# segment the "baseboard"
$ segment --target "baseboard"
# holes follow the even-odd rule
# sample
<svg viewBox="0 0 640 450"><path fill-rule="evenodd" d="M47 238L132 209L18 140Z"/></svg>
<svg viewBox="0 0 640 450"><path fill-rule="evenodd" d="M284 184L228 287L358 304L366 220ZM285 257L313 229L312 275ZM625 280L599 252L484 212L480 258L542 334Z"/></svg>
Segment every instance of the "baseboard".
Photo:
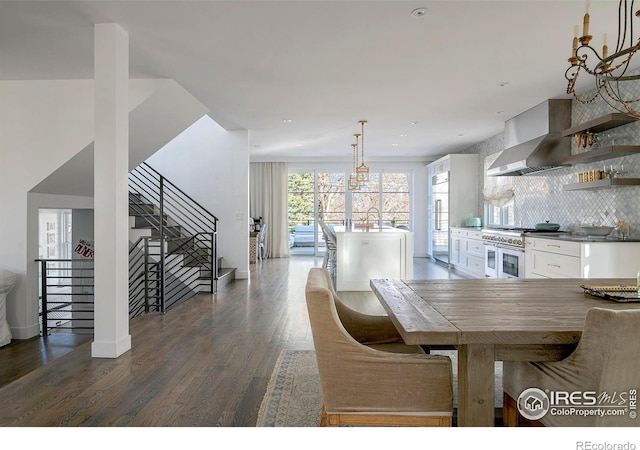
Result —
<svg viewBox="0 0 640 450"><path fill-rule="evenodd" d="M250 272L248 271L244 271L236 270L235 277L237 279L249 279L249 276Z"/></svg>
<svg viewBox="0 0 640 450"><path fill-rule="evenodd" d="M95 358L116 358L131 349L131 336L128 335L116 342L101 342L93 341L91 348L91 356Z"/></svg>
<svg viewBox="0 0 640 450"><path fill-rule="evenodd" d="M12 339L19 340L24 340L32 338L40 335L40 327L38 323L25 327L14 327L10 326L11 333L12 335Z"/></svg>

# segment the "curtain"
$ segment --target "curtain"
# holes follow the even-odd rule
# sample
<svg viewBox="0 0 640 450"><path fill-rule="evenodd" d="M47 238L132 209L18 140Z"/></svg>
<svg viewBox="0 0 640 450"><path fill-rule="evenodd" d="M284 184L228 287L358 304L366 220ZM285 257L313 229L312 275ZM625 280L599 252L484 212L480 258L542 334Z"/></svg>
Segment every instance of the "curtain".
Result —
<svg viewBox="0 0 640 450"><path fill-rule="evenodd" d="M515 194L512 177L508 176L487 176L487 171L499 156L503 152L496 152L496 153L486 156L484 160L484 181L483 196L484 202L497 207L501 207L504 206L514 199Z"/></svg>
<svg viewBox="0 0 640 450"><path fill-rule="evenodd" d="M285 162L262 162L258 163L250 163L250 217L262 217L263 223L267 225L265 240L266 257L286 257L290 255L289 248L288 225L288 206L287 202L288 188L288 168Z"/></svg>

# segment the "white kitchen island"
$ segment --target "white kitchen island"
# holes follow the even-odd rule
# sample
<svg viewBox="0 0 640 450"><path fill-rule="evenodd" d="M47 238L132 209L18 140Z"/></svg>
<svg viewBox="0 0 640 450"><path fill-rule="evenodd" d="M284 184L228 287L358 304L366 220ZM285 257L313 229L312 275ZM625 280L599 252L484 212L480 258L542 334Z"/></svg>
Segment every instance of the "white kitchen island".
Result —
<svg viewBox="0 0 640 450"><path fill-rule="evenodd" d="M413 233L405 230L389 227L367 229L363 228L354 228L346 231L344 227L334 227L337 241L337 264L336 291L370 291L370 279L377 278L411 279L413 275Z"/></svg>

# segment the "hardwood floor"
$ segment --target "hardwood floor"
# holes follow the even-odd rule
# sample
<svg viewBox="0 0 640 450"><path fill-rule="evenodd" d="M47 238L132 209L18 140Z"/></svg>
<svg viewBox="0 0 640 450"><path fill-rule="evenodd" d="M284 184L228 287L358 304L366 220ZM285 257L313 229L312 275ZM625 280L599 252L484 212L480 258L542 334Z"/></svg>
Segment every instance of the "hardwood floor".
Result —
<svg viewBox="0 0 640 450"><path fill-rule="evenodd" d="M131 321L132 350L116 359L97 359L90 356L90 339L67 337L68 343L58 336L15 343L0 350L0 407L0 426L117 426L138 427L161 426L183 427L196 426L255 427L259 407L277 358L282 349L314 349L306 310L304 287L309 268L321 266L322 258L297 257L270 259L252 265L250 280L237 280L215 295L200 294L166 314L139 317ZM454 278L461 277L426 259L415 258L414 278ZM344 293L343 299L363 311L380 312L382 308L372 293Z"/></svg>

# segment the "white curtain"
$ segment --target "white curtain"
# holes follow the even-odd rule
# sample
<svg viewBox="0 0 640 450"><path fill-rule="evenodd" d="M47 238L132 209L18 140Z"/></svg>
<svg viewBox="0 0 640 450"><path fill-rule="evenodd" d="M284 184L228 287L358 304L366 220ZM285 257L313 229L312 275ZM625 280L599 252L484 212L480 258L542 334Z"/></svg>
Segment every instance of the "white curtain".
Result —
<svg viewBox="0 0 640 450"><path fill-rule="evenodd" d="M501 207L504 206L514 199L515 195L512 177L508 176L494 176L496 177L487 176L487 171L499 156L503 152L498 152L493 154L486 156L484 160L484 183L483 194L484 202L497 207Z"/></svg>
<svg viewBox="0 0 640 450"><path fill-rule="evenodd" d="M290 256L288 237L288 207L287 203L288 187L288 168L285 162L266 162L264 163L250 163L250 217L263 217L263 223L267 225L265 241L266 257L286 257Z"/></svg>

